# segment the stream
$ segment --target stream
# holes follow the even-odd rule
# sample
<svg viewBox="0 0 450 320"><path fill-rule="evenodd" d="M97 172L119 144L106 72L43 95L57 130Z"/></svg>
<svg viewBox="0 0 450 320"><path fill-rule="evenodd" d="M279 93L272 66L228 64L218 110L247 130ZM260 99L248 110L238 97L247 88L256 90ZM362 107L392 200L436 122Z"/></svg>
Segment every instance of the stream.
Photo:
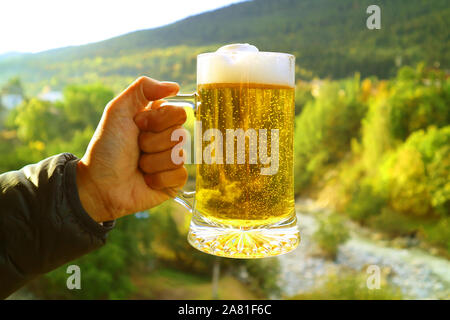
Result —
<svg viewBox="0 0 450 320"><path fill-rule="evenodd" d="M282 295L288 297L300 293L305 293L319 286L329 274L339 274L347 270L353 270L361 273L369 265L377 265L386 277L386 281L400 289L405 299L450 299L450 261L443 257L434 256L426 251L417 247L401 248L393 247L382 241L374 240L356 224L350 221L348 223L351 238L339 247L336 259L333 261L317 254L317 247L312 238L318 224L315 216L326 209L318 207L312 199L299 199L296 204L297 217L301 236L301 244L292 252L278 257L281 269L280 280L280 286L282 290Z"/></svg>

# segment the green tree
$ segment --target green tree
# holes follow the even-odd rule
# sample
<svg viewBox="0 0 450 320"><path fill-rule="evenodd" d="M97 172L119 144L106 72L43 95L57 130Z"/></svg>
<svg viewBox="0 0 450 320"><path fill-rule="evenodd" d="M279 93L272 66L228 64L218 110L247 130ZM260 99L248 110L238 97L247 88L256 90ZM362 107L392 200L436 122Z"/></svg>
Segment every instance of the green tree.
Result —
<svg viewBox="0 0 450 320"><path fill-rule="evenodd" d="M58 137L59 133L64 131L63 128L64 117L61 111L56 108L49 102L40 100L36 98L32 98L32 99L21 104L17 109L13 122L17 129L17 134L20 139L25 142L36 141L47 142Z"/></svg>
<svg viewBox="0 0 450 320"><path fill-rule="evenodd" d="M64 99L62 107L64 110L66 118L75 128L83 128L88 126L95 128L100 119L104 109L108 102L114 98L114 92L108 88L100 84L91 84L89 85L71 85L66 87L63 92Z"/></svg>
<svg viewBox="0 0 450 320"><path fill-rule="evenodd" d="M22 82L20 78L16 76L9 79L3 87L1 88L0 95L10 94L19 95L23 98L25 97L25 93L24 88Z"/></svg>
<svg viewBox="0 0 450 320"><path fill-rule="evenodd" d="M381 182L381 187L387 191L390 204L396 211L411 215L421 216L433 214L449 215L450 211L450 171L450 125L439 129L432 127L426 131L420 130L415 132L394 152L387 157L381 168L380 176Z"/></svg>
<svg viewBox="0 0 450 320"><path fill-rule="evenodd" d="M335 82L326 82L317 84L311 91L316 95L316 99L307 103L301 114L297 116L295 124L295 179L297 191L305 187L316 178L322 175L326 166L337 162L349 152L351 139L359 136L359 132L361 121L367 111L361 94L359 76L352 79Z"/></svg>
<svg viewBox="0 0 450 320"><path fill-rule="evenodd" d="M400 69L395 81L391 81L390 94L386 102L388 107L389 123L389 127L391 134L394 139L399 139L404 141L411 133L417 130L424 129L431 125L440 127L450 123L450 113L449 109L450 93L450 82L443 71L424 68L424 64L419 64L415 69L408 67L404 67Z"/></svg>

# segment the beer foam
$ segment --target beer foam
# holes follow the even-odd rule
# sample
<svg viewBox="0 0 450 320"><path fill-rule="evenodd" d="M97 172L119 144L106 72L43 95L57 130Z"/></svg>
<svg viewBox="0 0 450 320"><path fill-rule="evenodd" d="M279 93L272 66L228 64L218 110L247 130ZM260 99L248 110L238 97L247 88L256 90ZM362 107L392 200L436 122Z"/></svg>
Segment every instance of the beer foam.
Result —
<svg viewBox="0 0 450 320"><path fill-rule="evenodd" d="M230 44L220 48L215 52L200 54L197 58L197 84L222 83L253 83L262 84L283 85L293 87L295 86L295 59L293 55L283 53L267 52L260 52L255 46L248 44Z"/></svg>

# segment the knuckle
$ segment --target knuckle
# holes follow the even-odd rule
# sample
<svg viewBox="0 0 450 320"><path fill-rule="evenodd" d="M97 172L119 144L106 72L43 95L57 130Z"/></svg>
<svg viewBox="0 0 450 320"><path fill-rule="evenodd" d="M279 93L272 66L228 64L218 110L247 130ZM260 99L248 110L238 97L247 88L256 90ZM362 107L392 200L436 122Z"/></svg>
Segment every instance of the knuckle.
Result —
<svg viewBox="0 0 450 320"><path fill-rule="evenodd" d="M138 85L142 85L147 79L148 78L144 76L140 76L136 79L135 84Z"/></svg>
<svg viewBox="0 0 450 320"><path fill-rule="evenodd" d="M134 89L135 94L135 98L138 102L139 103L144 103L144 102L148 103L148 100L144 93L144 87L148 80L148 78L144 76L139 76L133 85L135 90Z"/></svg>
<svg viewBox="0 0 450 320"><path fill-rule="evenodd" d="M111 117L119 107L117 101L113 100L106 105L103 112L104 116L106 119Z"/></svg>

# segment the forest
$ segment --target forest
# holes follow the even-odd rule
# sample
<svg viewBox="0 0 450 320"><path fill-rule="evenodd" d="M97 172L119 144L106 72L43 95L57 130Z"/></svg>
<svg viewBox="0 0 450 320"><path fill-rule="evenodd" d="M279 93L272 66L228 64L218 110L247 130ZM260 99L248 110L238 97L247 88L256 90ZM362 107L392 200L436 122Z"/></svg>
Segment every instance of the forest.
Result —
<svg viewBox="0 0 450 320"><path fill-rule="evenodd" d="M351 76L358 71L362 77L373 76L384 79L393 77L402 65L414 65L422 61L429 66L445 69L449 67L450 9L446 0L423 1L419 0L380 1L358 0L334 1L330 0L254 0L236 4L217 10L188 18L170 25L154 29L138 31L96 43L52 50L36 54L17 54L0 57L0 83L4 83L11 77L18 76L27 81L28 94L38 94L45 85L61 91L68 84L102 82L118 92L139 74L151 75L155 78L177 81L186 86L195 83L195 60L197 53L213 51L225 43L250 43L265 51L289 52L295 55L297 60L296 79L332 78L337 79ZM382 7L382 29L369 31L366 26L366 9L371 3Z"/></svg>

